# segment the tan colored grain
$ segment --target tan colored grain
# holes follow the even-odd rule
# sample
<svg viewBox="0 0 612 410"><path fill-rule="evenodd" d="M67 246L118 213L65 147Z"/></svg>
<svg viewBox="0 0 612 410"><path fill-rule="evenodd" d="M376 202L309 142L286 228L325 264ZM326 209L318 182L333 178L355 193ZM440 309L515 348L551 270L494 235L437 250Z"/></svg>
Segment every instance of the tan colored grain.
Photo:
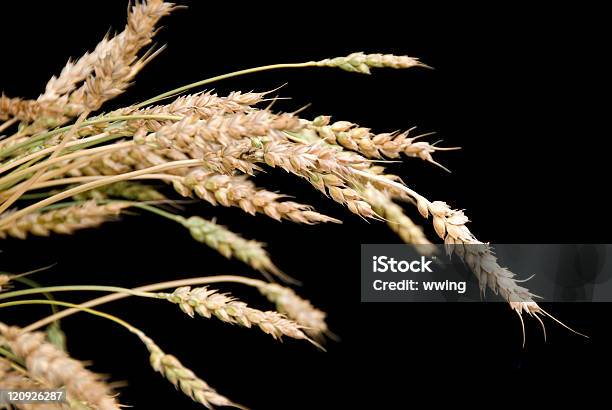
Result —
<svg viewBox="0 0 612 410"><path fill-rule="evenodd" d="M23 100L19 98L8 98L3 94L0 98L0 119L16 118L28 122L36 122L28 132L31 133L50 128L65 122L69 117L73 117L87 110L95 111L106 101L122 93L147 60L138 60L137 53L144 47L150 44L155 31L155 26L161 18L172 11L174 4L156 0L150 0L134 4L128 14L128 21L124 31L110 39L104 38L92 53L86 53L74 63L69 61L58 77L51 77L44 92L37 100ZM76 85L82 81L86 82L75 90Z"/></svg>
<svg viewBox="0 0 612 410"><path fill-rule="evenodd" d="M145 143L157 148L168 148L172 147L181 150L190 151L194 146L206 150L216 149L219 144L226 146L236 140L240 140L246 137L252 137L272 135L279 135L283 131L292 130L299 130L301 126L298 118L290 114L284 114L276 115L264 110L249 113L217 114L203 121L196 116L186 117L182 120L170 125L160 128L157 132L134 139L140 143Z"/></svg>
<svg viewBox="0 0 612 410"><path fill-rule="evenodd" d="M201 169L194 169L187 174L181 182L176 182L175 186L178 192L189 195L193 193L198 197L214 205L239 207L246 212L252 215L262 213L276 220L286 219L298 223L311 224L325 222L341 222L336 219L326 216L314 211L311 206L289 201L281 201L285 196L263 189L259 189L243 175L223 175Z"/></svg>
<svg viewBox="0 0 612 410"><path fill-rule="evenodd" d="M115 115L173 115L185 117L196 117L201 120L208 119L216 115L224 114L248 113L254 110L252 106L262 101L267 93L261 93L249 92L245 93L237 92L232 92L227 96L219 96L211 91L189 95L181 96L167 104L138 109L131 107L122 108L110 114ZM145 126L150 131L155 131L167 124L158 121L150 120L135 120L129 122L132 127L139 128Z"/></svg>
<svg viewBox="0 0 612 410"><path fill-rule="evenodd" d="M209 409L213 409L213 406L230 406L243 409L245 408L235 403L218 393L203 380L197 376L189 369L182 364L175 356L167 354L151 339L140 332L139 336L146 346L150 353L150 362L153 369L161 374L177 388L193 400L203 405Z"/></svg>
<svg viewBox="0 0 612 410"><path fill-rule="evenodd" d="M41 386L41 385L28 377L27 373L23 373L18 371L11 365L9 361L3 358L0 358L0 386L2 389L15 391L20 390L29 390L27 391L38 390L47 386ZM32 403L14 402L13 404L17 410L69 410L69 404L53 403Z"/></svg>
<svg viewBox="0 0 612 410"><path fill-rule="evenodd" d="M375 134L368 128L362 127L347 121L339 121L329 124L329 116L321 116L314 119L310 125L317 133L320 138L329 143L340 145L346 148L360 153L369 158L380 159L385 157L394 159L399 158L401 154L411 157L419 158L437 165L441 165L433 159L432 154L438 151L454 149L435 146L425 141L419 141L423 136L410 136L413 129L400 133L396 132Z"/></svg>
<svg viewBox="0 0 612 410"><path fill-rule="evenodd" d="M423 254L428 255L435 253L436 249L430 241L426 237L421 227L415 224L409 217L405 215L401 207L393 202L390 195L369 185L363 191L364 196L378 214L378 215L384 219L389 227L406 243L416 245L416 249Z"/></svg>
<svg viewBox="0 0 612 410"><path fill-rule="evenodd" d="M115 217L125 208L130 205L127 203L112 203L101 205L97 205L94 200L83 204L68 206L64 208L55 209L47 211L36 212L25 215L0 228L0 237L4 238L8 236L24 239L29 235L44 236L48 236L51 232L65 234L70 234L79 229L83 229L98 226L110 218Z"/></svg>
<svg viewBox="0 0 612 410"><path fill-rule="evenodd" d="M466 225L468 219L462 211L451 209L446 203L439 201L431 202L420 196L416 196L418 210L426 219L431 213L434 228L439 237L443 239L448 253L453 253L466 262L479 281L481 291L484 292L487 286L496 294L498 294L509 303L512 308L519 313L523 311L530 313L540 312L540 308L533 299L535 295L525 288L519 285L515 278L515 274L508 269L500 266L490 246L477 240L475 236L470 232Z"/></svg>
<svg viewBox="0 0 612 410"><path fill-rule="evenodd" d="M42 117L52 117L61 116L62 110L54 106L46 106L34 100L27 100L16 97L8 97L3 92L0 96L0 120L6 120L12 118L16 118L23 121L30 122Z"/></svg>
<svg viewBox="0 0 612 410"><path fill-rule="evenodd" d="M275 311L262 311L250 307L245 303L237 300L225 294L221 294L214 290L204 287L197 288L181 287L170 293L158 293L158 297L179 305L184 312L192 317L196 314L208 318L214 316L227 323L236 324L249 328L256 325L265 333L279 340L284 336L307 341L317 345L305 335L301 326Z"/></svg>
<svg viewBox="0 0 612 410"><path fill-rule="evenodd" d="M287 317L293 320L302 327L304 332L316 340L322 340L325 334L329 332L327 324L325 321L326 313L316 308L307 300L301 298L291 289L287 287L272 283L262 283L258 288L262 294L268 298L276 307L279 312L287 315Z"/></svg>
<svg viewBox="0 0 612 410"><path fill-rule="evenodd" d="M112 396L110 390L100 377L86 369L80 361L70 358L67 354L45 340L44 332L22 332L18 327L10 327L0 322L0 333L14 353L23 359L27 370L32 378L39 379L54 388L64 387L69 396L86 403L90 406L99 410L119 410L120 406Z"/></svg>
<svg viewBox="0 0 612 410"><path fill-rule="evenodd" d="M160 19L171 12L174 4L164 2L160 0L148 0L141 3L137 3L132 6L128 15L128 21L124 31L115 37L105 53L99 55L92 72L86 79L83 85L69 95L68 102L69 106L74 110L74 114L87 110L94 111L100 108L103 103L115 97L123 92L137 73L144 65L146 60L138 59L137 54L142 48L150 44L155 33L155 27Z"/></svg>

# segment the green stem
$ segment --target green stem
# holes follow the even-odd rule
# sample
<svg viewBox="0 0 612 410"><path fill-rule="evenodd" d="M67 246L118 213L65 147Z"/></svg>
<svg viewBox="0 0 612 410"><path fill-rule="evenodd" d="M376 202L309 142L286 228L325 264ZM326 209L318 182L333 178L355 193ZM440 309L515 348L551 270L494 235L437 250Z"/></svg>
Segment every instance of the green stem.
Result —
<svg viewBox="0 0 612 410"><path fill-rule="evenodd" d="M316 65L316 62L310 61L311 62L297 63L290 63L267 65L236 71L209 78L186 85L169 91L135 105L135 108L140 108L151 104L166 98L168 98L193 88L198 87L222 80L243 75L274 69L312 67Z"/></svg>
<svg viewBox="0 0 612 410"><path fill-rule="evenodd" d="M1 354L7 358L21 365L23 365L23 360L19 357L10 351L1 347L0 348L0 354Z"/></svg>
<svg viewBox="0 0 612 410"><path fill-rule="evenodd" d="M128 294L134 296L155 298L155 295L151 293L137 291L120 287L110 286L84 285L66 285L62 286L56 286L25 289L10 292L0 293L0 300L5 299L34 294L57 292L76 291L96 291Z"/></svg>
<svg viewBox="0 0 612 410"><path fill-rule="evenodd" d="M199 160L180 160L178 161L173 161L138 170L125 173L113 176L105 177L102 179L83 184L79 186L69 189L19 210L11 214L0 220L0 228L6 226L11 222L22 216L39 209L80 193L113 183L133 178L144 174L168 170L175 168L189 167L199 165L203 162Z"/></svg>
<svg viewBox="0 0 612 410"><path fill-rule="evenodd" d="M139 287L131 290L142 292L155 292L160 290L185 286L205 285L210 283L229 282L239 283L258 288L267 283L257 279L253 279L240 276L228 275L220 275L218 276L210 276L176 280L152 284ZM79 312L79 309L67 309L58 313L39 320L25 327L23 331L33 331L55 320L66 317ZM82 303L81 307L92 307L117 300L131 296L125 293L115 293Z"/></svg>
<svg viewBox="0 0 612 410"><path fill-rule="evenodd" d="M31 279L27 278L20 278L18 277L13 279L14 281L19 282L25 284L25 285L35 289L39 289L43 287L37 282ZM45 297L49 300L55 300L52 294L48 292L42 292ZM57 307L52 305L51 310L54 314L58 311Z"/></svg>
<svg viewBox="0 0 612 410"><path fill-rule="evenodd" d="M156 207L139 203L134 203L132 206L136 208L139 208L158 215L171 220L175 222L182 223L183 217L162 210Z"/></svg>
<svg viewBox="0 0 612 410"><path fill-rule="evenodd" d="M66 350L65 341L65 335L62 330L59 319L49 324L47 328L48 337L50 340L51 331L55 332L56 335L62 335L61 341L56 340L55 344L62 348L62 350ZM33 288L42 288L42 286L37 282L33 280L26 277L17 277L13 279L13 280L24 284ZM43 295L49 300L55 300L52 294L48 292L43 292ZM51 305L52 314L58 313L59 309L55 305Z"/></svg>
<svg viewBox="0 0 612 410"><path fill-rule="evenodd" d="M78 200L80 201L74 200L76 201L69 201L53 204L40 209L40 212L52 210L56 209L60 209L76 205L84 204L87 201L83 200ZM101 201L95 201L98 202L103 202Z"/></svg>
<svg viewBox="0 0 612 410"><path fill-rule="evenodd" d="M82 123L79 128L91 125L108 122L125 121L143 119L177 121L183 118L179 116L163 115L123 115L121 116L112 116L104 117L106 116L95 117ZM62 133L69 130L73 126L72 124L67 126L61 127L54 130L35 135L29 138L25 142L12 146L0 151L0 159L4 158L16 151L34 143L48 139L48 138Z"/></svg>
<svg viewBox="0 0 612 410"><path fill-rule="evenodd" d="M29 175L23 175L15 180L11 182L11 181L4 183L0 185L0 190L4 190L9 188L15 184L29 177ZM19 172L31 166L37 162L38 162L40 158L34 158L16 167L18 168L11 172Z"/></svg>
<svg viewBox="0 0 612 410"><path fill-rule="evenodd" d="M78 309L91 314L97 316L110 320L124 327L133 333L140 334L143 333L127 322L113 315L92 309L79 306L78 304L54 300L54 301L33 299L31 300L21 300L1 303L0 308L20 306L23 305L54 305Z"/></svg>
<svg viewBox="0 0 612 410"><path fill-rule="evenodd" d="M69 201L58 203L41 208L39 212L47 211L55 209L60 209L76 205L84 204L91 200L72 200L74 201ZM96 204L123 203L123 204L127 203L132 204L131 201L116 199L95 199Z"/></svg>
<svg viewBox="0 0 612 410"><path fill-rule="evenodd" d="M116 134L108 135L108 136L91 141L73 146L70 147L65 150L67 152L73 152L81 149L91 147L89 146L94 146L98 144L125 137L133 135L130 133L118 133Z"/></svg>
<svg viewBox="0 0 612 410"><path fill-rule="evenodd" d="M57 190L50 190L48 191L39 192L37 193L25 194L20 198L23 200L29 200L45 198L53 195L61 191Z"/></svg>

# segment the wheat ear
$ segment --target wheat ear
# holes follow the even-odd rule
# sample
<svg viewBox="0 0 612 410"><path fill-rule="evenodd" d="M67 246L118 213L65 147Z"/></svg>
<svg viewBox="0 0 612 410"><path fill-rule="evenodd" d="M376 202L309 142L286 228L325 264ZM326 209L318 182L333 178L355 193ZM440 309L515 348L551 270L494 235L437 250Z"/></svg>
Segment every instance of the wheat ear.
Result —
<svg viewBox="0 0 612 410"><path fill-rule="evenodd" d="M118 215L125 208L129 206L129 203L122 203L118 202L100 205L96 204L95 201L90 201L83 204L73 205L62 208L38 212L27 214L5 225L0 228L0 238L4 238L10 236L21 239L25 239L29 234L39 236L47 236L52 232L64 234L70 234L79 229L83 229L98 226L110 218Z"/></svg>
<svg viewBox="0 0 612 410"><path fill-rule="evenodd" d="M45 92L36 100L25 100L0 96L0 119L15 118L28 122L43 121L34 127L31 132L61 124L69 117L73 117L87 110L95 111L106 101L122 93L136 74L150 58L137 60L138 51L149 44L155 32L155 26L160 18L170 13L174 7L172 3L167 3L160 0L149 0L134 5L128 15L128 21L124 31L110 39L104 38L92 53L87 53L75 63L69 61L58 77L52 77L48 83ZM75 85L84 80L85 84L75 90ZM44 124L50 120L53 124Z"/></svg>
<svg viewBox="0 0 612 410"><path fill-rule="evenodd" d="M94 74L88 76L84 84L78 89L71 93L68 100L75 113L86 110L95 111L106 101L115 97L123 92L137 73L149 59L137 60L137 54L140 49L151 43L155 30L155 26L162 17L170 13L174 7L172 3L167 3L160 0L149 0L133 5L128 16L128 21L124 31L116 37L106 53L100 56L94 67Z"/></svg>
<svg viewBox="0 0 612 410"><path fill-rule="evenodd" d="M0 360L0 386L5 389L35 389L38 385L27 376L28 373L24 374L15 370L10 361L2 357Z"/></svg>
<svg viewBox="0 0 612 410"><path fill-rule="evenodd" d="M41 388L40 384L28 377L27 371L24 372L16 370L14 366L7 360L3 358L0 358L0 385L3 389L10 390L36 390ZM15 408L19 410L68 410L68 405L51 403L14 403Z"/></svg>
<svg viewBox="0 0 612 410"><path fill-rule="evenodd" d="M508 301L513 309L530 313L538 312L540 308L532 299L536 296L527 289L519 285L514 278L515 274L507 269L500 266L489 245L478 241L465 225L469 220L462 211L452 209L445 203L440 201L430 202L419 196L416 203L420 213L425 217L432 215L434 228L439 237L444 240L449 255L453 253L463 259L479 280L480 288L483 294L487 286L496 294L500 294L504 300Z"/></svg>
<svg viewBox="0 0 612 410"><path fill-rule="evenodd" d="M239 92L232 92L226 96L219 96L211 91L188 95L180 96L168 104L153 106L144 108L128 107L113 111L110 115L125 115L129 114L146 115L156 115L160 114L182 116L182 117L195 116L201 119L208 119L215 115L223 113L247 113L253 110L252 106L258 104L263 100L267 93L265 92L260 93L252 92L243 93ZM137 128L146 124L148 129L156 130L162 125L152 120L137 120L134 122L129 122Z"/></svg>
<svg viewBox="0 0 612 410"><path fill-rule="evenodd" d="M0 96L0 120L6 120L11 118L15 118L22 121L33 121L38 118L45 117L53 118L61 115L62 111L55 107L42 105L38 102L33 100L27 100L17 97L8 97L3 92Z"/></svg>
<svg viewBox="0 0 612 410"><path fill-rule="evenodd" d="M410 136L412 129L401 133L397 132L373 134L369 128L362 127L347 121L338 121L330 124L330 116L318 116L309 125L318 135L318 137L329 143L339 145L347 149L358 152L369 158L379 159L384 157L391 158L399 158L401 154L422 159L445 169L442 165L435 161L431 155L437 151L446 151L460 149L456 147L440 147L418 139L430 134Z"/></svg>
<svg viewBox="0 0 612 410"><path fill-rule="evenodd" d="M320 345L309 338L302 330L301 326L275 311L262 311L249 307L245 303L206 287L195 288L181 287L170 293L157 293L158 297L179 305L182 310L191 317L196 313L201 316L208 318L215 316L222 321L250 328L252 325L256 325L265 333L276 339L280 339L284 336L307 341L322 349Z"/></svg>
<svg viewBox="0 0 612 410"><path fill-rule="evenodd" d="M128 23L124 31L113 37L106 36L100 41L92 52L87 52L75 61L69 60L58 76L52 76L46 85L45 92L36 100L41 103L53 103L62 101L62 97L68 95L95 70L100 68L99 63L108 55L122 56L129 61L138 50L149 44L154 33L153 29L160 16L169 13L172 5L168 3L163 3L157 0L153 0L145 4L136 4L128 14Z"/></svg>
<svg viewBox="0 0 612 410"><path fill-rule="evenodd" d="M399 56L388 54L365 54L362 52L356 52L344 57L338 57L319 61L314 64L318 66L336 67L346 71L366 74L370 74L370 68L389 68L402 69L414 67L424 67L428 68L428 66L420 62L418 59L407 56Z"/></svg>
<svg viewBox="0 0 612 410"><path fill-rule="evenodd" d="M0 333L14 354L22 358L31 377L42 380L54 388L65 387L68 395L98 410L119 410L120 406L111 395L111 391L106 384L102 382L101 377L87 370L80 361L70 358L67 354L45 340L45 335L40 332L22 332L18 327L10 327L0 322Z"/></svg>
<svg viewBox="0 0 612 410"><path fill-rule="evenodd" d="M150 363L154 370L160 373L177 388L193 400L201 404L210 409L214 406L230 406L246 410L246 408L235 403L218 393L203 380L197 376L189 369L182 364L175 356L167 354L151 339L141 332L135 332L143 342L150 353Z"/></svg>
<svg viewBox="0 0 612 410"><path fill-rule="evenodd" d="M295 293L292 289L278 284L261 282L258 287L259 291L270 301L275 304L278 311L294 321L302 327L304 332L317 340L322 340L324 335L330 334L327 324L325 321L326 313L316 308L307 300L303 299Z"/></svg>
<svg viewBox="0 0 612 410"><path fill-rule="evenodd" d="M377 189L369 185L362 191L365 199L371 204L373 208L386 222L389 227L406 243L416 245L416 249L420 252L427 255L435 253L436 249L434 245L427 239L421 227L415 224L409 217L405 215L401 207L393 202L389 194L383 191Z"/></svg>
<svg viewBox="0 0 612 410"><path fill-rule="evenodd" d="M252 215L262 213L276 220L286 219L297 223L312 224L326 222L340 223L340 221L314 211L311 206L289 201L279 201L284 195L257 188L246 176L239 176L219 174L201 169L194 169L181 180L174 183L176 190L184 196L194 194L198 197L205 200L213 205L232 206L240 207L244 211Z"/></svg>
<svg viewBox="0 0 612 410"><path fill-rule="evenodd" d="M136 142L149 144L155 148L177 148L189 153L194 146L204 150L217 149L219 144L225 146L231 144L233 140L240 140L247 137L275 135L282 137L281 131L296 131L301 129L300 121L294 116L290 114L284 114L276 115L264 110L246 113L225 114L221 113L204 120L200 119L196 116L185 117L181 120L164 127L149 135L135 136Z"/></svg>
<svg viewBox="0 0 612 410"><path fill-rule="evenodd" d="M216 250L224 256L229 259L233 257L247 264L256 270L260 272L269 279L271 279L270 274L289 281L295 281L277 268L271 260L268 254L263 248L263 244L253 240L247 240L232 232L226 228L211 221L208 221L200 217L194 216L187 218L176 216L176 220L188 229L194 239L207 245Z"/></svg>

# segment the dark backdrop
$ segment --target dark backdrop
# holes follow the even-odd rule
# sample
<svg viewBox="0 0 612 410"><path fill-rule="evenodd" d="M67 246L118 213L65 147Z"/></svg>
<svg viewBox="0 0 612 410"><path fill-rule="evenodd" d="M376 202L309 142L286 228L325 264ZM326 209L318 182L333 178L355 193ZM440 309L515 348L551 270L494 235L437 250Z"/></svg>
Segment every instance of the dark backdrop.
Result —
<svg viewBox="0 0 612 410"><path fill-rule="evenodd" d="M606 68L603 15L592 9L466 6L451 8L435 3L430 10L389 4L289 4L184 2L190 7L167 18L157 40L170 47L138 76L135 86L108 107L138 101L174 87L221 73L264 64L318 59L360 51L416 55L436 70L377 70L370 77L328 69L274 71L216 83L220 95L235 90L268 90L287 83L278 93L291 99L276 106L288 111L312 104L302 115L332 114L383 131L419 126L420 131L436 131L445 144L462 146L462 151L439 154L438 159L453 171L452 175L416 159L392 168L420 193L466 209L478 238L495 243L608 242L607 129L604 116L609 110L609 82L603 75ZM465 395L479 394L475 380L456 375L521 372L514 380L539 380L545 376L584 376L610 368L608 318L612 308L606 304L554 304L548 310L592 337L587 341L549 322L549 341L544 343L536 322L528 321L527 347L522 349L519 321L505 304L363 304L359 303L359 243L387 243L399 241L383 224L364 222L282 172L270 172L257 180L344 220L344 224L305 227L200 204L188 206L186 212L211 217L250 238L265 241L279 267L305 282L298 292L329 313L329 325L343 340L329 343L325 354L304 343L276 342L260 332L226 325L215 320L190 319L166 303L128 299L103 308L136 324L224 394L253 408L302 408L364 405L367 400L382 408L408 403L408 389L433 379L451 386L465 380L471 384ZM256 274L239 263L228 261L194 241L177 225L147 215L123 217L122 221L71 236L2 241L1 268L18 272L57 262L53 269L35 278L44 283L100 283L134 286L174 278L223 273ZM1 13L0 36L3 40L0 88L10 95L36 97L52 73L58 73L68 57L92 48L110 27L119 31L125 22L125 1L96 2L13 3ZM130 383L121 393L121 402L143 408L197 408L148 368L146 353L138 340L109 322L82 314L69 317L63 325L69 336L69 350L75 357L94 360L94 369ZM23 323L44 313L40 309L3 311L3 321ZM256 306L265 306L261 298L246 288L227 287Z"/></svg>

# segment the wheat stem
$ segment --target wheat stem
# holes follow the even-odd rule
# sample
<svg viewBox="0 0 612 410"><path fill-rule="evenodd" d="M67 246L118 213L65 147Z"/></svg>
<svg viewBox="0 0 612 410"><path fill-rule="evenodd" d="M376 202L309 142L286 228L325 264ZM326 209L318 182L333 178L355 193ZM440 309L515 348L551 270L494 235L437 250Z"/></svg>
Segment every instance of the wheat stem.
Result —
<svg viewBox="0 0 612 410"><path fill-rule="evenodd" d="M44 172L36 182L28 185L29 179L20 183L19 181L29 177L29 173L25 175L17 176L14 178L9 178L10 180L0 186L3 190L0 196L6 196L8 192L13 192L21 190L25 187L26 192L33 189L37 185L43 183L56 177L61 176L74 169L79 169L95 160L102 158L109 150L103 150L103 152L98 153L87 156L87 155L77 157L77 159L62 166L54 169L48 172ZM24 171L28 169L25 167ZM59 159L62 160L61 156Z"/></svg>
<svg viewBox="0 0 612 410"><path fill-rule="evenodd" d="M134 115L104 116L104 115L92 118L81 123L79 128L82 128L86 126L113 122L135 120L154 120L179 121L184 117L169 115L142 115L136 114ZM22 143L8 147L0 151L0 159L4 158L10 155L14 152L28 146L45 140L56 135L58 135L70 130L74 125L69 125L49 131L34 135Z"/></svg>
<svg viewBox="0 0 612 410"><path fill-rule="evenodd" d="M183 279L157 283L143 286L132 289L133 291L146 292L153 292L165 289L174 288L185 286L192 286L223 282L231 282L244 284L250 286L257 287L267 283L260 280L232 275L218 275L216 276L211 276ZM71 315L79 312L79 309L71 308L62 311L39 320L25 327L23 331L33 331L54 321ZM79 306L88 308L97 306L131 296L124 293L116 293L108 295L85 302Z"/></svg>
<svg viewBox="0 0 612 410"><path fill-rule="evenodd" d="M5 357L17 363L18 363L22 364L23 362L21 358L10 351L0 346L0 354L1 354Z"/></svg>
<svg viewBox="0 0 612 410"><path fill-rule="evenodd" d="M17 118L12 118L12 119L5 121L0 125L0 132L2 132L11 126L15 124L18 120Z"/></svg>
<svg viewBox="0 0 612 410"><path fill-rule="evenodd" d="M423 67L429 67L412 57L391 55L373 54L366 55L363 53L358 52L345 57L339 57L317 61L311 61L299 63L284 63L260 66L236 71L216 76L185 85L161 94L135 105L136 109L173 96L193 88L198 87L222 80L248 74L270 70L279 69L313 67L329 67L340 68L347 71L357 72L369 74L369 67L376 67L407 68L418 66Z"/></svg>
<svg viewBox="0 0 612 410"><path fill-rule="evenodd" d="M38 170L32 177L30 177L22 187L16 191L0 205L0 214L7 210L12 204L18 200L23 193L25 193L32 184L36 183L48 167L48 165ZM58 156L76 132L76 130L89 114L89 110L85 110L80 116L64 137L60 143L56 146L54 151L50 155L49 161L51 161Z"/></svg>
<svg viewBox="0 0 612 410"><path fill-rule="evenodd" d="M242 75L254 73L269 70L287 68L294 68L311 67L317 64L313 61L309 62L301 63L295 63L275 64L262 66L246 69L236 71L216 76L188 84L166 92L158 95L135 105L134 108L141 108L159 101L173 96L186 91L190 89L206 85L218 81Z"/></svg>
<svg viewBox="0 0 612 410"><path fill-rule="evenodd" d="M114 286L92 285L64 285L62 286L58 286L40 287L7 292L0 294L0 300L35 294L59 292L86 291L98 291L102 292L125 293L134 296L156 298L155 294Z"/></svg>
<svg viewBox="0 0 612 410"><path fill-rule="evenodd" d="M66 146L68 152L89 147L89 146L106 142L116 139L131 135L126 133L117 133L109 134L107 131L99 134L88 137L82 138L76 141L69 142ZM0 174L5 172L13 168L21 165L31 160L46 156L48 154L53 151L55 147L51 146L11 161L0 167Z"/></svg>
<svg viewBox="0 0 612 410"><path fill-rule="evenodd" d="M110 177L106 177L100 180L93 181L67 190L15 212L12 214L0 220L0 228L20 217L28 213L32 212L45 206L50 205L61 200L98 187L121 181L130 179L136 176L144 175L152 172L168 170L177 168L201 165L203 161L197 160L183 160L181 161L174 161L123 174Z"/></svg>
<svg viewBox="0 0 612 410"><path fill-rule="evenodd" d="M80 177L72 177L53 180L35 184L31 188L32 190L45 188L62 185L67 185L84 182L98 181L108 177L109 176L82 176ZM181 177L173 175L163 174L146 174L127 179L130 180L159 180L172 182L180 179ZM51 195L47 193L38 194L25 195L21 198L36 199L45 198ZM1 197L13 191L10 189L0 193L0 197Z"/></svg>
<svg viewBox="0 0 612 410"><path fill-rule="evenodd" d="M75 158L79 158L87 155L110 152L134 145L133 141L128 141L82 150L58 157L50 158L42 162L14 172L0 178L0 185L4 186L19 178L54 164Z"/></svg>

